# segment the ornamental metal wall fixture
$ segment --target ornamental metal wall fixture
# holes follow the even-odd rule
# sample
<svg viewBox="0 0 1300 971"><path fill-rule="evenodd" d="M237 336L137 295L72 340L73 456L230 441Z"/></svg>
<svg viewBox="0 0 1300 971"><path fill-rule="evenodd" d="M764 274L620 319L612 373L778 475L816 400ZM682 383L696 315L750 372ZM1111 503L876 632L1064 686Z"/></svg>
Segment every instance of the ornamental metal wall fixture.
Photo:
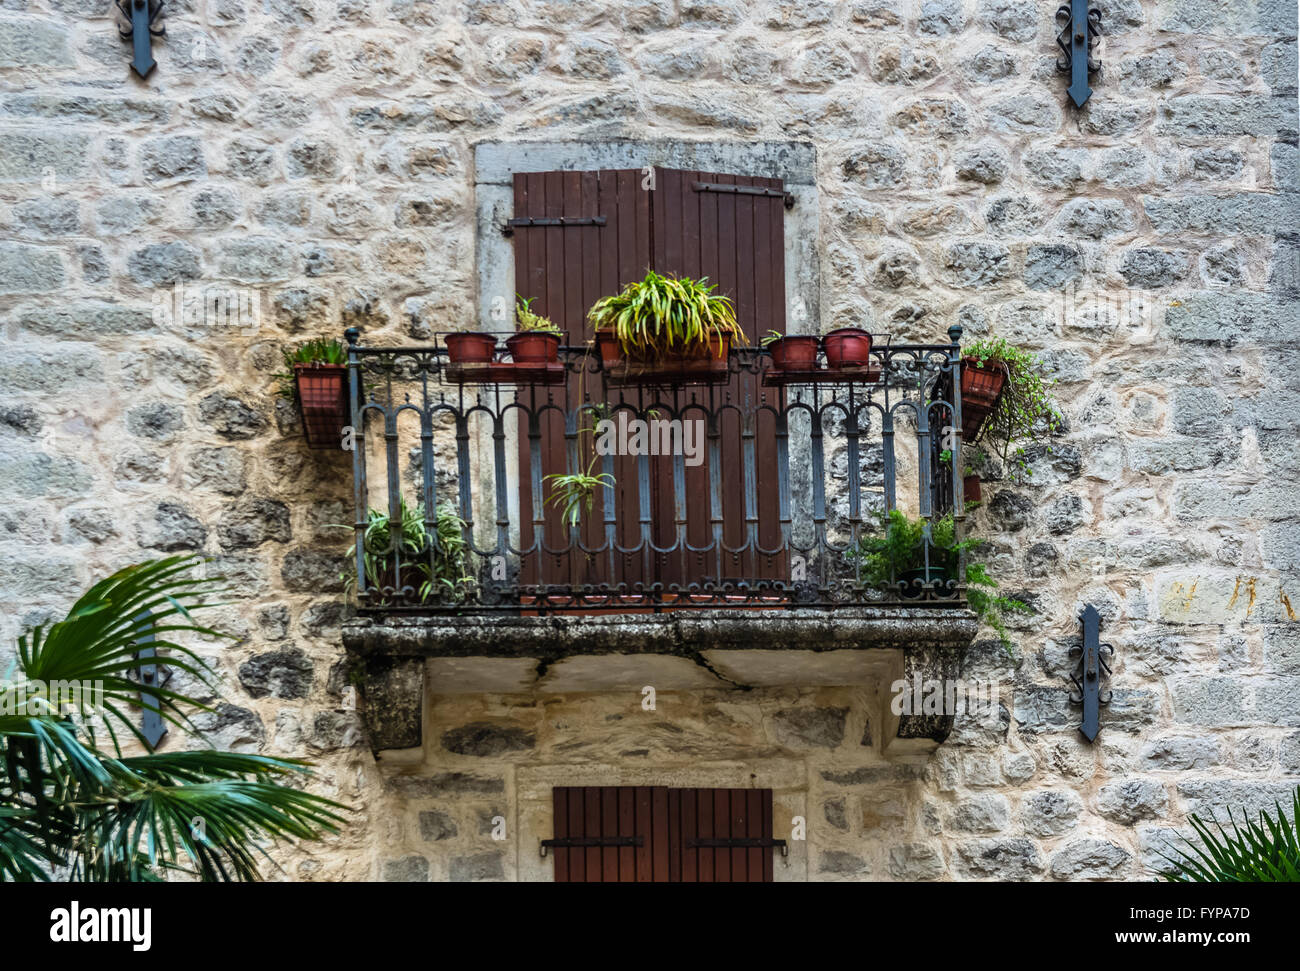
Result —
<svg viewBox="0 0 1300 971"><path fill-rule="evenodd" d="M1066 91L1077 107L1083 107L1093 92L1088 82L1089 74L1100 70L1100 61L1092 56L1101 36L1101 13L1096 7L1090 7L1087 0L1071 0L1057 9L1056 21L1060 30L1056 42L1063 52L1057 62L1058 69L1070 75L1070 84Z"/></svg>
<svg viewBox="0 0 1300 971"><path fill-rule="evenodd" d="M125 21L117 26L122 40L130 40L132 44L132 57L131 66L141 78L145 78L156 65L151 52L151 38L155 36L165 36L165 24L154 25L161 15L166 0L117 0L118 9Z"/></svg>
<svg viewBox="0 0 1300 971"><path fill-rule="evenodd" d="M1101 687L1102 680L1111 674L1109 660L1114 654L1114 646L1099 642L1100 615L1095 606L1087 604L1080 617L1083 628L1082 646L1070 649L1070 657L1078 656L1078 661L1071 678L1075 690L1071 693L1070 702L1083 706L1083 716L1080 731L1089 742L1094 742L1099 730L1099 708L1110 703L1112 692L1108 690L1103 694Z"/></svg>

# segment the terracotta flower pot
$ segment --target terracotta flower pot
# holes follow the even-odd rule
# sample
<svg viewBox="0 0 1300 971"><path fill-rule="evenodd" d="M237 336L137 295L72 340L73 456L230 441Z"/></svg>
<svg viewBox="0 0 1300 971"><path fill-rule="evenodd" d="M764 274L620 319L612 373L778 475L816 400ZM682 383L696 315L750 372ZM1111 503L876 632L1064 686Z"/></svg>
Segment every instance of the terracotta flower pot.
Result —
<svg viewBox="0 0 1300 971"><path fill-rule="evenodd" d="M491 362L496 346L496 339L490 334L473 332L469 333L447 335L445 338L450 364L482 364Z"/></svg>
<svg viewBox="0 0 1300 971"><path fill-rule="evenodd" d="M559 335L546 332L529 332L512 335L505 342L513 362L517 364L543 364L557 362L561 343Z"/></svg>
<svg viewBox="0 0 1300 971"><path fill-rule="evenodd" d="M731 342L730 336L713 336L707 341L660 354L649 353L629 355L625 353L612 332L602 331L596 334L596 341L603 368L607 371L630 370L638 376L659 377L695 368L702 364L714 365L728 361Z"/></svg>
<svg viewBox="0 0 1300 971"><path fill-rule="evenodd" d="M974 502L981 501L982 497L981 484L981 477L976 473L975 475L968 475L963 478L963 494L965 502Z"/></svg>
<svg viewBox="0 0 1300 971"><path fill-rule="evenodd" d="M816 368L820 342L816 336L784 336L768 345L772 358L774 367L780 370L799 371L812 370Z"/></svg>
<svg viewBox="0 0 1300 971"><path fill-rule="evenodd" d="M868 364L872 341L870 333L859 328L838 328L825 335L822 340L826 352L827 366L836 369L851 366L864 366Z"/></svg>
<svg viewBox="0 0 1300 971"><path fill-rule="evenodd" d="M973 442L979 434L985 420L993 410L1002 392L1007 374L1005 365L995 361L986 361L982 367L976 358L964 357L963 362L961 387L962 401L962 430L964 439L968 442Z"/></svg>
<svg viewBox="0 0 1300 971"><path fill-rule="evenodd" d="M293 369L297 386L299 405L305 439L312 449L339 448L342 441L342 429L351 421L347 394L348 378L346 365L314 362L293 364Z"/></svg>

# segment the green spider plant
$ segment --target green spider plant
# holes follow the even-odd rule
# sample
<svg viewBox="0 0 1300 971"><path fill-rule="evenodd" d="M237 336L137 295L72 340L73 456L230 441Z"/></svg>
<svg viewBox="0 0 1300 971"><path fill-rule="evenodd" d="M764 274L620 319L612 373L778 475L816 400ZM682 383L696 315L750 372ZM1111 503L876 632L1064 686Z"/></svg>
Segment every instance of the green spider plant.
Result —
<svg viewBox="0 0 1300 971"><path fill-rule="evenodd" d="M548 501L553 507L561 509L561 519L572 528L577 526L583 513L590 513L594 506L596 491L601 488L613 489L615 478L608 473L592 474L598 457L593 457L585 472L547 475L544 480L550 483L551 491Z"/></svg>
<svg viewBox="0 0 1300 971"><path fill-rule="evenodd" d="M138 640L150 633L166 667L187 674L206 693L217 682L213 670L183 641L190 636L224 637L194 620L193 612L208 605L217 583L190 575L199 558L178 556L129 566L98 583L77 600L63 620L20 636L15 670L0 682L0 880L142 881L160 880L169 870L207 881L259 880L267 840L316 840L339 830L346 806L297 788L311 772L308 762L204 749L124 755L120 734L149 747L137 725L140 685L136 679ZM212 709L197 697L164 685L149 687L162 717L181 732L197 735L190 715Z"/></svg>
<svg viewBox="0 0 1300 971"><path fill-rule="evenodd" d="M627 284L620 293L598 299L587 315L596 331L611 331L626 356L654 360L667 354L707 346L712 340L728 337L735 342L744 343L745 337L737 322L733 302L704 279L664 275L649 271L644 279Z"/></svg>
<svg viewBox="0 0 1300 971"><path fill-rule="evenodd" d="M1228 811L1231 831L1212 816L1210 821L1217 833L1196 814L1189 815L1189 821L1198 838L1197 842L1182 838L1188 849L1170 845L1178 857L1158 853L1171 867L1160 875L1169 882L1300 882L1300 831L1296 828L1300 819L1300 785L1294 792L1289 821L1281 805L1275 802L1276 818L1261 809L1258 822L1251 821L1243 809L1239 823L1232 810Z"/></svg>

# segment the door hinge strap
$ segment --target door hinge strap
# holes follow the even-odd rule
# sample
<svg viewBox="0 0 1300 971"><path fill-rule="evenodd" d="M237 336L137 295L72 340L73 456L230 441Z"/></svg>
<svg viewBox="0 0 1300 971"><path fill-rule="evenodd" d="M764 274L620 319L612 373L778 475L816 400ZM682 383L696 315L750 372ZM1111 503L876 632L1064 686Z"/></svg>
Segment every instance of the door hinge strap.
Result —
<svg viewBox="0 0 1300 971"><path fill-rule="evenodd" d="M686 848L761 848L780 847L783 856L789 855L786 840L767 838L689 838L685 842Z"/></svg>
<svg viewBox="0 0 1300 971"><path fill-rule="evenodd" d="M606 225L606 217L601 216L593 217L517 217L507 220L503 227L503 235L511 236L516 228L550 227L555 228L562 228L586 226L595 226L602 227Z"/></svg>
<svg viewBox="0 0 1300 971"><path fill-rule="evenodd" d="M623 836L621 837L577 837L549 839L540 841L540 852L542 857L546 857L548 848L581 848L604 847L640 847L644 845L644 836Z"/></svg>
<svg viewBox="0 0 1300 971"><path fill-rule="evenodd" d="M695 182L692 187L694 192L711 192L744 195L751 195L783 199L785 208L789 209L794 207L794 197L792 193L779 189L731 184L726 184L702 182Z"/></svg>

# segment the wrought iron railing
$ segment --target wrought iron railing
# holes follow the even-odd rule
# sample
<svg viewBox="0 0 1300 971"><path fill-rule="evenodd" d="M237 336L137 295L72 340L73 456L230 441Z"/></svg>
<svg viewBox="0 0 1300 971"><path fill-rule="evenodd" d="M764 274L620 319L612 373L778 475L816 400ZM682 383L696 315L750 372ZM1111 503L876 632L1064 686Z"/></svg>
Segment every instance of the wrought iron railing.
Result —
<svg viewBox="0 0 1300 971"><path fill-rule="evenodd" d="M960 328L953 327L948 344L892 346L877 339L868 368L795 374L778 371L762 348L733 348L720 369L632 377L604 367L588 347L563 347L558 364L514 370L499 349L492 364L464 367L452 364L440 334L426 347L367 347L348 330L355 486L355 594L362 610L449 612L651 611L706 607L965 606L962 568L937 528L962 530ZM923 529L921 568L907 574L864 550L882 535L882 515L898 507Z"/></svg>

